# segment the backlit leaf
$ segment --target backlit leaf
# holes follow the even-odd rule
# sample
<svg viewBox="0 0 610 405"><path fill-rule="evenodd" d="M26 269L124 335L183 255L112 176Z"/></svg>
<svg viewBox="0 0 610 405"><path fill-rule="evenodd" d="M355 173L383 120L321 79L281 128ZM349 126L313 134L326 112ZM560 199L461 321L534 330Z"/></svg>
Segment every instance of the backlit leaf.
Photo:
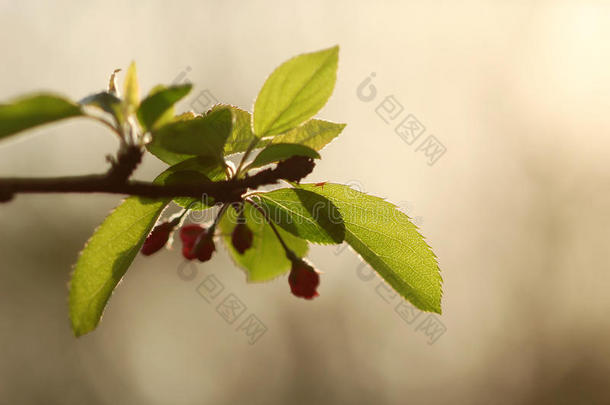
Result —
<svg viewBox="0 0 610 405"><path fill-rule="evenodd" d="M109 298L131 264L162 211L171 199L153 199L137 197L130 197L123 201L104 221L96 230L83 249L74 268L70 284L69 305L72 328L77 337L95 329L100 320ZM192 172L183 173L171 167L163 173L154 182L158 184L176 184L192 181Z"/></svg>
<svg viewBox="0 0 610 405"><path fill-rule="evenodd" d="M129 67L125 78L124 87L124 93L123 98L125 105L125 113L130 114L136 111L137 108L140 103L140 92L138 79L137 74L136 66L135 62L132 62Z"/></svg>
<svg viewBox="0 0 610 405"><path fill-rule="evenodd" d="M251 116L249 112L243 110L233 106L222 105L218 105L214 107L214 109L223 108L230 108L232 111L235 119L231 134L227 140L224 151L225 155L228 155L236 153L244 152L253 141L258 138L253 133L251 127Z"/></svg>
<svg viewBox="0 0 610 405"><path fill-rule="evenodd" d="M114 94L110 92L100 92L86 97L79 101L79 104L86 106L95 107L100 109L110 114L114 117L116 123L121 124L124 120L124 116L122 100Z"/></svg>
<svg viewBox="0 0 610 405"><path fill-rule="evenodd" d="M305 190L309 190L327 198L338 208L345 224L345 241L401 295L417 307L426 311L441 312L442 281L436 257L409 218L392 204L381 199L354 190L344 185L327 183L322 187L312 184L304 184L299 187Z"/></svg>
<svg viewBox="0 0 610 405"><path fill-rule="evenodd" d="M191 83L175 86L167 88L161 86L154 89L141 103L136 114L144 131L150 130L157 126L169 123L173 120L173 108L174 104L187 95L192 87Z"/></svg>
<svg viewBox="0 0 610 405"><path fill-rule="evenodd" d="M323 120L311 119L302 125L289 131L274 137L271 141L272 144L281 143L292 143L307 146L317 151L321 150L325 146L341 133L347 124L339 124Z"/></svg>
<svg viewBox="0 0 610 405"><path fill-rule="evenodd" d="M188 178L182 181L195 184L224 180L226 179L226 174L224 166L216 160L203 157L195 157L186 160L172 167L173 170L182 173L190 173ZM200 198L183 197L174 198L174 202L184 208L188 207L192 210L203 210L211 207L214 203L214 199L203 194Z"/></svg>
<svg viewBox="0 0 610 405"><path fill-rule="evenodd" d="M332 93L335 84L338 61L338 45L331 48L316 52L299 55L280 65L267 79L258 95L254 106L253 121L253 128L256 135L261 137L283 133L298 126L316 114L324 105Z"/></svg>
<svg viewBox="0 0 610 405"><path fill-rule="evenodd" d="M229 207L219 224L226 246L235 263L246 271L249 282L258 282L267 281L282 275L290 269L291 263L286 257L285 252L269 224L265 222L264 216L249 204L244 204L244 211L246 224L253 233L253 245L242 255L233 248L231 241L231 234L238 220L238 215L233 207ZM278 227L278 231L288 246L300 257L306 255L308 249L307 242L294 236Z"/></svg>
<svg viewBox="0 0 610 405"><path fill-rule="evenodd" d="M264 208L271 220L296 236L315 243L326 244L338 244L343 242L345 237L345 226L339 210L330 200L314 192L297 188L283 188L269 192L256 194L260 206Z"/></svg>
<svg viewBox="0 0 610 405"><path fill-rule="evenodd" d="M42 93L27 96L19 98L7 104L0 104L0 139L30 128L68 118L83 115L80 107L71 101L58 95Z"/></svg>
<svg viewBox="0 0 610 405"><path fill-rule="evenodd" d="M148 146L149 151L168 163L174 164L193 156L202 156L214 158L223 162L224 146L233 126L233 117L230 109L225 108L209 111L206 115L184 120L174 121L153 131L153 140ZM164 155L165 151L172 153Z"/></svg>

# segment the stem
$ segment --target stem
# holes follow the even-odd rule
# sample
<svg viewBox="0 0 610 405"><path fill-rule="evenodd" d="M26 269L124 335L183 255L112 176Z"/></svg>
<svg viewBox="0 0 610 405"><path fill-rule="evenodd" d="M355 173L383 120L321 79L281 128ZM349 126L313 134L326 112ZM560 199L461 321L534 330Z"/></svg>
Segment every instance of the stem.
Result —
<svg viewBox="0 0 610 405"><path fill-rule="evenodd" d="M119 138L123 143L125 141L124 140L123 136L117 128L111 123L104 119L103 118L92 115L86 115L86 117L94 120L104 125L108 128L112 130Z"/></svg>
<svg viewBox="0 0 610 405"><path fill-rule="evenodd" d="M230 204L224 203L220 209L213 223L208 230L206 234L206 237L214 238L215 229L225 211ZM204 239L202 234L198 236L198 237L194 244L193 251L196 255L199 250Z"/></svg>
<svg viewBox="0 0 610 405"><path fill-rule="evenodd" d="M259 138L255 137L255 139L253 139L248 147L244 153L240 162L236 170L236 178L240 173L241 175L241 170L245 162L249 156L252 151L258 143L260 140Z"/></svg>
<svg viewBox="0 0 610 405"><path fill-rule="evenodd" d="M109 170L106 175L111 179L117 182L125 182L130 177L142 160L143 150L141 147L134 145L130 145L122 144L117 155L116 161L113 161L112 167Z"/></svg>
<svg viewBox="0 0 610 405"><path fill-rule="evenodd" d="M181 184L161 185L148 182L136 181L130 181L126 179L127 172L120 158L118 162L107 174L46 178L0 178L0 202L7 201L16 194L47 193L101 193L120 194L156 198L194 197L200 198L203 194L213 198L218 202L228 202L239 201L241 196L249 188L255 189L261 186L277 183L282 173L272 169L267 169L250 176L238 179L232 179L200 184Z"/></svg>
<svg viewBox="0 0 610 405"><path fill-rule="evenodd" d="M197 203L197 201L193 201L185 208L184 209L180 214L173 217L170 222L175 226L176 226L181 223L181 222L184 217L188 212L193 205Z"/></svg>
<svg viewBox="0 0 610 405"><path fill-rule="evenodd" d="M229 166L225 164L224 166L225 174L227 178L230 178L234 175L233 174Z"/></svg>
<svg viewBox="0 0 610 405"><path fill-rule="evenodd" d="M213 223L210 227L210 231L213 233L214 232L217 225L220 221L222 216L227 209L230 205L230 203L226 203L221 206L221 207Z"/></svg>
<svg viewBox="0 0 610 405"><path fill-rule="evenodd" d="M296 255L292 251L286 244L280 235L274 223L270 219L264 209L255 202L250 198L245 199L245 201L250 204L262 214L265 219L272 229L282 246L286 253L287 258L292 261L296 259Z"/></svg>
<svg viewBox="0 0 610 405"><path fill-rule="evenodd" d="M12 194L23 193L99 193L122 194L154 198L171 197L201 197L202 193L217 197L224 192L229 192L244 186L246 182L224 181L201 185L159 185L152 183L139 181L115 182L107 175L89 175L82 176L51 178L29 178L25 179L15 178L0 179L0 188Z"/></svg>

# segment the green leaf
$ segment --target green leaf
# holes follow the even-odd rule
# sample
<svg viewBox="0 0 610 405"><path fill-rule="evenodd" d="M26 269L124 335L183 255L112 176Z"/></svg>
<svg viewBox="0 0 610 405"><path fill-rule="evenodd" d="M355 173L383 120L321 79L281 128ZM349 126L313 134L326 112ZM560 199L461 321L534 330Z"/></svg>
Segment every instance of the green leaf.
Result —
<svg viewBox="0 0 610 405"><path fill-rule="evenodd" d="M140 103L140 95L139 84L137 75L136 66L135 62L132 62L129 67L125 78L124 87L124 100L125 110L126 116L136 111L137 108Z"/></svg>
<svg viewBox="0 0 610 405"><path fill-rule="evenodd" d="M88 242L82 252L75 266L70 285L70 314L73 330L76 336L80 336L95 329L101 318L104 308L114 289L124 275L142 246L145 239L169 200L155 200L132 197L127 199L107 217Z"/></svg>
<svg viewBox="0 0 610 405"><path fill-rule="evenodd" d="M345 236L345 225L338 209L330 200L313 192L296 188L283 188L269 192L256 194L259 200L259 205L267 212L267 216L274 222L294 235L314 243L327 244L334 244L343 243Z"/></svg>
<svg viewBox="0 0 610 405"><path fill-rule="evenodd" d="M354 190L344 185L327 183L323 187L312 184L300 185L302 189L311 191L327 198L336 205L345 223L345 241L400 294L414 305L423 310L441 313L442 280L436 257L418 231L416 226L411 223L408 217L393 205L381 199Z"/></svg>
<svg viewBox="0 0 610 405"><path fill-rule="evenodd" d="M249 282L261 282L270 280L283 274L290 269L291 264L270 225L266 223L262 214L249 204L244 204L244 213L247 225L253 233L253 245L242 256L232 247L231 234L237 222L237 213L233 207L229 207L221 219L219 225L227 248L235 263L246 271ZM307 242L290 234L282 229L278 228L280 234L287 245L294 251L297 256L302 257L306 255L308 249Z"/></svg>
<svg viewBox="0 0 610 405"><path fill-rule="evenodd" d="M169 151L154 142L154 137L153 142L146 145L147 150L152 154L164 162L170 165L174 165L181 162L189 159L195 157L194 155L180 154ZM164 124L164 125L170 122L187 121L194 119L202 116L190 111L173 117L173 119Z"/></svg>
<svg viewBox="0 0 610 405"><path fill-rule="evenodd" d="M113 291L126 272L158 218L171 199L152 199L136 197L130 197L115 209L96 230L83 249L75 266L70 284L69 304L72 327L76 336L80 336L95 329L99 322L105 307ZM183 183L190 178L192 172L183 173L173 167L163 172L154 182L158 184L172 184Z"/></svg>
<svg viewBox="0 0 610 405"><path fill-rule="evenodd" d="M339 124L327 121L315 119L310 119L300 126L282 134L265 139L261 139L256 146L258 148L263 148L271 144L280 143L301 144L317 151L323 148L342 132L347 124ZM252 141L258 138L252 131L251 126L251 114L246 111L230 105L221 105L214 106L213 109L225 107L231 108L235 119L234 126L230 135L225 145L225 156L236 153L245 152Z"/></svg>
<svg viewBox="0 0 610 405"><path fill-rule="evenodd" d="M248 168L254 168L261 167L265 165L287 159L293 156L302 156L319 159L320 155L314 150L306 146L297 144L271 144L261 151L256 157L250 165L248 165Z"/></svg>
<svg viewBox="0 0 610 405"><path fill-rule="evenodd" d="M78 105L58 95L42 93L31 95L16 99L7 104L0 104L0 139L27 129L40 125L49 123L71 117L82 116L83 113Z"/></svg>
<svg viewBox="0 0 610 405"><path fill-rule="evenodd" d="M141 103L138 109L137 114L140 123L144 131L150 130L157 126L165 124L172 121L173 117L173 105L188 94L193 86L190 83L166 88L162 86L157 86Z"/></svg>
<svg viewBox="0 0 610 405"><path fill-rule="evenodd" d="M174 165L186 160L196 157L194 155L182 154L176 153L169 151L161 146L153 140L154 141L146 145L147 150L162 161L170 165Z"/></svg>
<svg viewBox="0 0 610 405"><path fill-rule="evenodd" d="M227 155L244 152L254 140L258 139L251 130L251 116L249 112L230 105L223 105L221 104L213 107L213 110L221 108L230 108L234 117L234 124L230 135L227 140L224 150L224 154Z"/></svg>
<svg viewBox="0 0 610 405"><path fill-rule="evenodd" d="M174 116L172 121L186 121L194 119L201 116L200 114L197 114L192 111L188 111L175 116Z"/></svg>
<svg viewBox="0 0 610 405"><path fill-rule="evenodd" d="M172 170L183 173L189 173L187 178L185 178L185 182L197 184L201 184L207 182L213 182L227 179L224 166L215 160L203 157L195 157L184 161L172 167ZM188 207L192 210L202 210L210 208L214 205L214 201L212 197L202 196L201 198L179 197L174 199L175 203L184 208Z"/></svg>
<svg viewBox="0 0 610 405"><path fill-rule="evenodd" d="M222 108L208 112L205 116L198 116L192 119L174 121L153 131L153 140L148 146L149 151L168 163L173 164L194 156L202 156L214 158L223 162L223 152L226 141L231 132L233 124L233 117L230 109Z"/></svg>
<svg viewBox="0 0 610 405"><path fill-rule="evenodd" d="M258 95L254 106L253 121L254 133L260 137L279 134L294 128L313 116L323 107L332 93L335 84L338 61L338 45L331 48L316 52L297 56L280 65L267 79Z"/></svg>
<svg viewBox="0 0 610 405"><path fill-rule="evenodd" d="M112 93L108 92L100 92L86 97L79 101L79 104L98 108L112 115L118 124L124 122L124 117L122 107L122 100Z"/></svg>
<svg viewBox="0 0 610 405"><path fill-rule="evenodd" d="M311 148L317 151L321 150L325 146L342 132L346 125L315 119L311 119L304 124L285 133L276 136L271 140L271 144L282 143L300 144Z"/></svg>

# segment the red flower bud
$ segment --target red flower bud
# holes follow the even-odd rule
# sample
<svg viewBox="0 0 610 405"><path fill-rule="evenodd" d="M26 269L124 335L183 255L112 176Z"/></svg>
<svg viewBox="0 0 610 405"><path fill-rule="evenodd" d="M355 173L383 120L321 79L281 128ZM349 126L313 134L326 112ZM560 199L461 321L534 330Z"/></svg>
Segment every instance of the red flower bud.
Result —
<svg viewBox="0 0 610 405"><path fill-rule="evenodd" d="M213 235L208 233L205 228L197 224L190 224L182 227L180 231L180 237L183 243L182 253L185 258L189 260L198 259L202 262L208 261L211 258L212 254L215 250L215 245L213 239Z"/></svg>
<svg viewBox="0 0 610 405"><path fill-rule="evenodd" d="M316 290L319 284L319 275L314 268L301 259L294 259L292 262L292 267L288 279L291 290L295 296L307 299L312 299L319 295Z"/></svg>
<svg viewBox="0 0 610 405"><path fill-rule="evenodd" d="M242 254L252 246L253 238L253 234L252 232L245 223L238 223L235 227L232 233L232 243L235 249L241 254Z"/></svg>
<svg viewBox="0 0 610 405"><path fill-rule="evenodd" d="M147 256L151 255L156 252L163 248L169 239L169 237L174 228L173 224L169 222L165 222L161 224L156 226L149 235L142 246L141 253Z"/></svg>

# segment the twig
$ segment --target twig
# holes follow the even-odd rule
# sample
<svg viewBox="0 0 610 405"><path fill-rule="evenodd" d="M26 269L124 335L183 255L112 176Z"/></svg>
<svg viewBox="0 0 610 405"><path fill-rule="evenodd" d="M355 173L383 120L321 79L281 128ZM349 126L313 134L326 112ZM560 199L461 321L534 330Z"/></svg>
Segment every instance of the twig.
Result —
<svg viewBox="0 0 610 405"><path fill-rule="evenodd" d="M270 226L283 248L286 254L287 258L291 261L295 260L296 256L292 250L288 247L283 239L279 233L275 225L269 217L264 209L253 200L250 198L246 198L245 201L250 204L261 213L266 221Z"/></svg>
<svg viewBox="0 0 610 405"><path fill-rule="evenodd" d="M126 180L134 166L133 161L127 160L132 166L127 164L119 158L117 162L107 174L48 178L0 178L0 202L9 201L15 194L49 193L103 193L120 194L154 198L192 197L199 198L205 196L212 197L217 202L232 202L240 200L240 196L250 188L255 189L261 186L277 183L285 174L285 170L271 169L266 169L252 176L247 176L243 178L198 184L182 184L160 185L148 182Z"/></svg>

